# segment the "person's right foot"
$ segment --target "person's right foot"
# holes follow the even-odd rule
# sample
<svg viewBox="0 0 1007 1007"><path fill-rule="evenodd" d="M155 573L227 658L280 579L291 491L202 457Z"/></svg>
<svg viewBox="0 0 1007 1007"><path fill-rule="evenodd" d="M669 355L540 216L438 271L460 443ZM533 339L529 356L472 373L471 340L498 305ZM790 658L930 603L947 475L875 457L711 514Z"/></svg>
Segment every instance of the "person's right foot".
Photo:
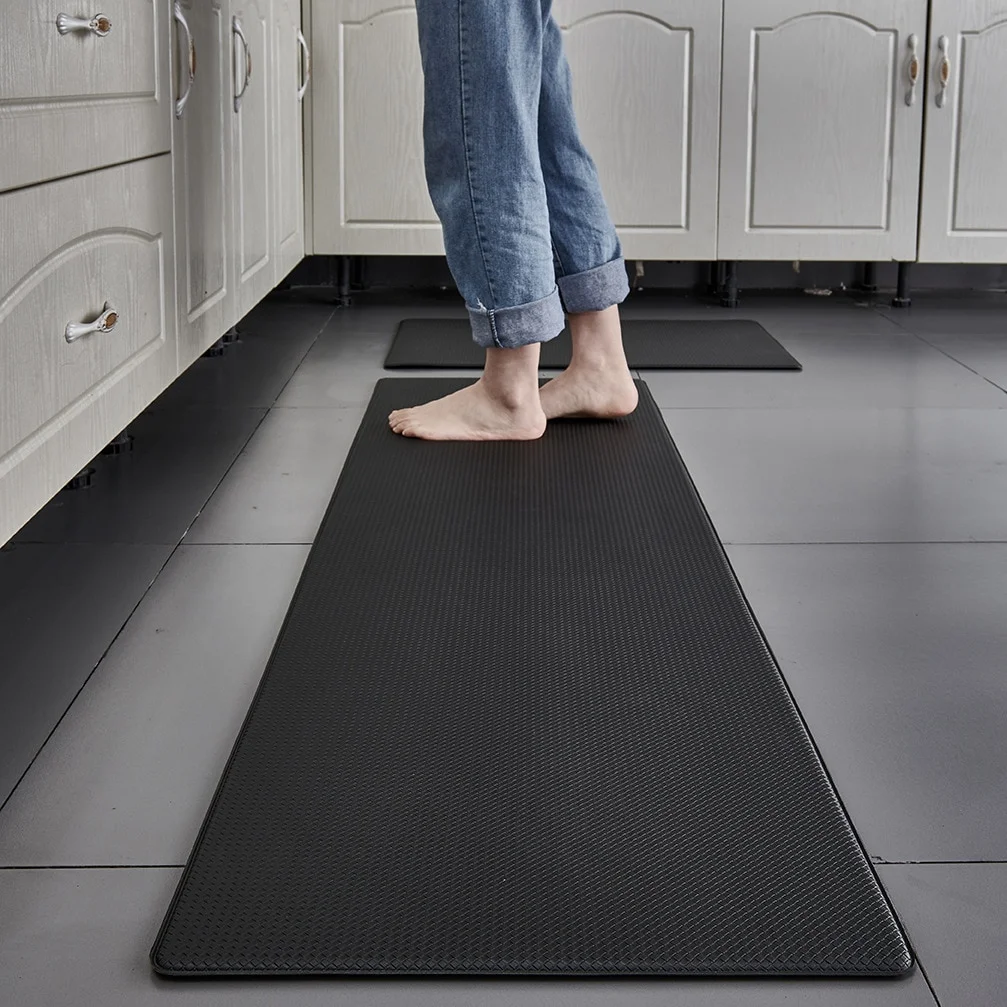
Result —
<svg viewBox="0 0 1007 1007"><path fill-rule="evenodd" d="M638 392L629 369L625 366L591 367L572 363L564 372L540 387L540 400L547 419L562 417L580 417L615 418L631 414L638 405Z"/></svg>

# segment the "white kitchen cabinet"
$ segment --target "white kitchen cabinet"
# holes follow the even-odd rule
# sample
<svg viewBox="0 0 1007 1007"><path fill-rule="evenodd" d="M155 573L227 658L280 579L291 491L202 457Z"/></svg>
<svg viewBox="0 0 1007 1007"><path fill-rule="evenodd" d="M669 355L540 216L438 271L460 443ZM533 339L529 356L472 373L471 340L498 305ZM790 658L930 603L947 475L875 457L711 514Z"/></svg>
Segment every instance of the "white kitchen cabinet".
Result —
<svg viewBox="0 0 1007 1007"><path fill-rule="evenodd" d="M224 333L237 317L234 268L235 249L231 178L232 164L231 119L232 84L231 31L226 0L176 0L174 24L174 111L173 159L177 258L177 292L179 343L179 371L183 371ZM189 37L195 54L195 72L189 85Z"/></svg>
<svg viewBox="0 0 1007 1007"><path fill-rule="evenodd" d="M301 32L300 0L274 0L275 83L276 128L274 137L275 161L275 174L273 183L276 254L275 283L284 278L304 257L305 245L304 222L305 218L302 101L306 88L309 61Z"/></svg>
<svg viewBox="0 0 1007 1007"><path fill-rule="evenodd" d="M35 62L25 66L6 34L0 38L0 51L14 60L0 71L0 99L36 98L29 114L15 101L0 100L0 137L16 136L38 156L34 162L13 148L0 148L0 179L25 183L0 194L0 234L6 236L0 255L0 546L206 349L261 300L303 256L304 225L302 171L300 0L138 0L129 4L108 0L109 33L67 32L69 59L48 45L27 46ZM65 124L62 111L83 124L81 135L69 128L67 146L83 138L85 155L74 161L48 142ZM111 67L100 48L118 29L135 49ZM26 16L28 39L51 27L34 0ZM44 183L40 174L76 172ZM77 75L55 71L49 60L73 69ZM104 168L97 165L118 157L126 160Z"/></svg>
<svg viewBox="0 0 1007 1007"><path fill-rule="evenodd" d="M275 0L230 0L232 72L230 110L232 156L231 195L234 226L236 318L244 317L276 284L275 211L274 189L276 172L275 165L277 147L275 85L276 64L273 8Z"/></svg>
<svg viewBox="0 0 1007 1007"><path fill-rule="evenodd" d="M0 191L31 184L170 150L171 137L168 80L167 7L171 0L105 0L93 6L42 0L3 0L0 28Z"/></svg>
<svg viewBox="0 0 1007 1007"><path fill-rule="evenodd" d="M932 0L926 83L926 123L920 225L919 260L927 262L1007 263L1007 4L1002 0Z"/></svg>
<svg viewBox="0 0 1007 1007"><path fill-rule="evenodd" d="M581 138L595 162L608 207L628 259L715 259L716 243L722 6L705 0L634 0L629 4L617 4L610 0L556 0L552 11L564 34L564 47L571 70L574 106Z"/></svg>
<svg viewBox="0 0 1007 1007"><path fill-rule="evenodd" d="M161 392L176 376L171 157L165 154L0 194L0 234L18 236L16 241L4 242L0 265L0 545L4 542Z"/></svg>
<svg viewBox="0 0 1007 1007"><path fill-rule="evenodd" d="M763 259L914 260L916 255L928 0L838 0L825 6L806 0L725 0L718 254L721 259Z"/></svg>
<svg viewBox="0 0 1007 1007"><path fill-rule="evenodd" d="M606 200L628 258L711 258L716 255L717 161L719 122L721 7L701 0L636 0L628 5L606 0L556 0L553 9L571 68L575 112L582 137L597 166ZM331 254L444 254L440 223L428 195L423 164L423 83L414 6L385 0L313 0L310 25L314 73L310 119L312 252Z"/></svg>
<svg viewBox="0 0 1007 1007"><path fill-rule="evenodd" d="M428 194L424 172L422 126L424 89L414 5L398 0L312 0L310 34L313 73L310 124L313 164L311 173L312 251L317 254L444 254L441 226Z"/></svg>

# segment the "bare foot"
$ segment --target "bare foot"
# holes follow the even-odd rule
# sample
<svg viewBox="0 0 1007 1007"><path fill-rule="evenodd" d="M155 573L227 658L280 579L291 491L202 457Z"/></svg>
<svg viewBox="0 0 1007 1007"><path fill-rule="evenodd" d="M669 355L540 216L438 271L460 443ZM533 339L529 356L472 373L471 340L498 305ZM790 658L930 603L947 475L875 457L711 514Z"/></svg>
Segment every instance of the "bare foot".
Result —
<svg viewBox="0 0 1007 1007"><path fill-rule="evenodd" d="M562 417L582 417L615 418L631 414L638 406L638 392L630 371L624 366L604 366L598 367L573 364L563 372L540 388L540 400L547 419Z"/></svg>
<svg viewBox="0 0 1007 1007"><path fill-rule="evenodd" d="M396 410L389 414L389 424L392 430L405 436L434 440L530 440L540 438L546 430L546 416L538 399L531 396L520 405L513 407L490 395L481 379L473 384L441 398L420 406Z"/></svg>

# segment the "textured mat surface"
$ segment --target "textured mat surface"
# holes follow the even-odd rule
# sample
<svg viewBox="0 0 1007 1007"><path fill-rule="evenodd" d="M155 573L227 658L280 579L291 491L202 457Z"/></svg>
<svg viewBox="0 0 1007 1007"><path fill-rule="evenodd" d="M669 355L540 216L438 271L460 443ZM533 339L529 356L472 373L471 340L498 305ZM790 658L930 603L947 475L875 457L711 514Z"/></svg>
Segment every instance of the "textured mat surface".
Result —
<svg viewBox="0 0 1007 1007"><path fill-rule="evenodd" d="M791 354L757 322L743 319L654 320L622 319L623 341L630 369L767 369L802 370L801 366ZM424 367L447 368L480 368L484 365L485 351L472 340L470 323L465 318L420 318L402 320L384 363L385 368ZM543 369L564 368L570 363L572 347L569 329L565 328L557 337L542 344L539 364Z"/></svg>
<svg viewBox="0 0 1007 1007"><path fill-rule="evenodd" d="M906 939L831 785L645 382L638 411L617 421L557 420L533 442L430 442L396 436L385 424L389 411L448 394L472 379L388 378L378 381L261 682L151 953L155 969L165 975L470 973L788 975L896 975L913 967Z"/></svg>

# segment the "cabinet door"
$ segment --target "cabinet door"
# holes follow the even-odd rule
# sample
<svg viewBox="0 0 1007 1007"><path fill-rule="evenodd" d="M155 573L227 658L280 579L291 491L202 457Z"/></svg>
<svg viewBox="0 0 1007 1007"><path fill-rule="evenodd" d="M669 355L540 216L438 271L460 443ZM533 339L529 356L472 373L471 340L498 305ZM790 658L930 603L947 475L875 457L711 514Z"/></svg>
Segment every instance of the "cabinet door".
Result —
<svg viewBox="0 0 1007 1007"><path fill-rule="evenodd" d="M1007 262L1007 37L1007 4L1002 0L933 0L926 86L926 127L920 233L920 260L930 262Z"/></svg>
<svg viewBox="0 0 1007 1007"><path fill-rule="evenodd" d="M924 83L921 68L914 88L909 79L914 50L922 64L926 46L927 0L838 0L825 6L806 0L725 0L720 180L719 253L721 259L915 259Z"/></svg>
<svg viewBox="0 0 1007 1007"><path fill-rule="evenodd" d="M226 4L220 0L178 0L172 48L176 66L173 97L185 98L181 114L174 116L173 160L177 259L176 273L179 332L179 372L185 369L233 323L236 312L233 271L233 231L230 201L231 136L230 29ZM189 75L189 34L195 50L195 75L186 97Z"/></svg>
<svg viewBox="0 0 1007 1007"><path fill-rule="evenodd" d="M275 156L274 202L277 263L275 281L281 280L300 262L305 254L302 105L299 93L302 83L301 47L298 38L301 24L300 0L274 0L275 77L276 129L274 148Z"/></svg>
<svg viewBox="0 0 1007 1007"><path fill-rule="evenodd" d="M274 187L275 181L275 70L276 66L273 0L231 0L230 44L232 65L229 117L231 121L232 160L231 194L233 211L236 273L235 280L237 318L242 317L274 288L276 281Z"/></svg>
<svg viewBox="0 0 1007 1007"><path fill-rule="evenodd" d="M564 46L571 69L575 112L582 141L596 163L606 201L628 259L708 259L716 257L717 173L720 103L721 4L702 0L635 0L627 5L607 0L555 0L553 12L564 33Z"/></svg>
<svg viewBox="0 0 1007 1007"><path fill-rule="evenodd" d="M422 131L424 86L414 5L396 0L312 0L310 45L312 53L311 117L312 185L312 249L315 254L444 254L441 226L426 187Z"/></svg>

